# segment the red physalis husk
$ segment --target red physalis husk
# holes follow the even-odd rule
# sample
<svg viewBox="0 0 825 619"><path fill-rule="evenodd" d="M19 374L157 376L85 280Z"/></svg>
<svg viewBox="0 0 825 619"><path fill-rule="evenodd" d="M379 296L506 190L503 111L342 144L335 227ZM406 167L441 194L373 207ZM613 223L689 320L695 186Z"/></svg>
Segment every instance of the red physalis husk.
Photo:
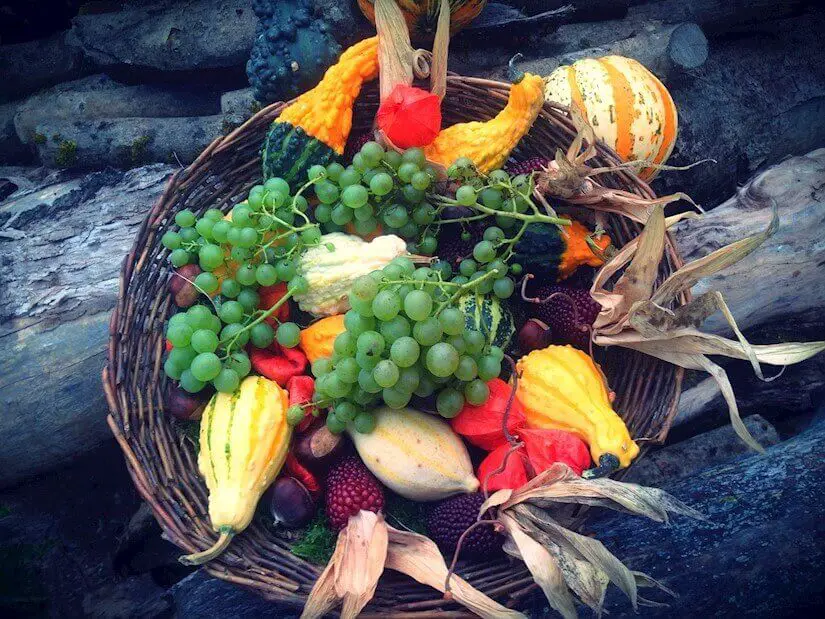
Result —
<svg viewBox="0 0 825 619"><path fill-rule="evenodd" d="M510 448L509 443L503 444L490 453L480 464L476 475L487 491L495 491L507 488L517 488L527 483L530 478L550 468L553 464L561 462L568 465L577 475L581 475L582 471L590 467L591 459L588 447L578 436L562 430L546 429L524 429L517 430L517 438L524 444L509 457L503 470L498 472Z"/></svg>
<svg viewBox="0 0 825 619"><path fill-rule="evenodd" d="M513 388L498 377L486 383L489 389L489 398L483 405L477 406L466 404L458 415L450 421L451 428L470 443L485 450L490 451L502 445L507 444L507 439L502 430L502 421ZM514 433L526 423L526 415L520 403L514 398L508 417L507 428L510 433Z"/></svg>
<svg viewBox="0 0 825 619"><path fill-rule="evenodd" d="M426 146L434 140L440 131L442 119L440 101L438 96L425 90L404 84L397 84L387 98L381 103L376 116L376 125L394 145L403 149Z"/></svg>

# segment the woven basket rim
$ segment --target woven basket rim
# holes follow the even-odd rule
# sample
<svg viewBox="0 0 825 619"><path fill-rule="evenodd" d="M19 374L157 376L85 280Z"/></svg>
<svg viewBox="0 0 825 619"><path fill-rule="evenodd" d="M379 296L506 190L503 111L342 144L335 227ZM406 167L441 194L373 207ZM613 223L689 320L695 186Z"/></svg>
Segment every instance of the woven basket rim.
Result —
<svg viewBox="0 0 825 619"><path fill-rule="evenodd" d="M129 473L142 499L149 504L167 539L188 553L199 550L185 530L185 522L203 515L203 497L199 495L201 509L200 514L179 488L169 490L179 502L170 509L158 496L158 489L175 482L170 473L179 465L197 468L191 454L184 449L174 452L160 451L160 461L151 463L168 475L161 480L147 463L139 448L144 440L167 440L171 432L168 421L157 423L156 415L163 415L149 395L137 390L133 398L127 392L138 380L136 371L127 367L123 350L136 330L136 316L147 309L132 303L131 295L143 282L135 279L152 266L151 250L157 246L157 230L166 216L165 210L173 197L194 192L209 177L208 163L238 148L250 133L265 128L289 102L276 102L263 108L235 130L212 141L193 163L171 174L162 194L147 213L130 251L124 258L120 274L118 300L110 319L107 359L101 376L109 411L107 422L124 455ZM228 554L205 566L206 571L219 578L254 590L268 599L296 606L302 605L308 592L304 581L312 582L320 573L320 568L288 553L284 545L268 539L275 558L271 560L260 556L244 557L240 561L228 559ZM393 583L395 596L380 599L381 585L374 604L367 607L364 617L395 617L430 616L436 611L450 610L449 616L472 616L454 603L447 602L434 590L431 595L406 600L397 594L405 586ZM683 374L682 368L673 368L667 386L657 385L653 390L636 380L633 398L665 393L668 401L654 435L645 439L651 442L661 442L666 437L676 413ZM510 85L499 81L451 74L447 77L448 95L443 108L451 109L447 102L450 95L472 101L471 97L485 90L486 100L505 101ZM506 568L504 578L497 576L503 569L499 566L492 584L481 589L490 595L507 598L510 605L523 605L525 597L537 588L523 569ZM544 104L540 117L554 130L576 133L566 106L548 102ZM642 197L655 198L653 190L632 171L625 169L612 174L614 181ZM171 307L164 280L154 298L138 300L149 304L147 320L153 327L155 318L165 316ZM151 364L153 391L158 389L162 340L155 335L147 352L154 355ZM669 232L666 241L667 270L683 265ZM294 574L286 577L273 568L286 552L293 560ZM621 161L615 153L601 142L597 146L600 160L615 165ZM229 176L260 168L247 161L230 170ZM131 424L133 408L139 417L147 415L148 424ZM485 565L468 563L469 571L485 575ZM271 570L267 579L249 570L250 566L258 570ZM300 586L292 586L290 578L301 581ZM628 229L635 227L624 220L621 225ZM190 492L197 494L197 489L187 486ZM370 107L368 101L356 105ZM657 368L659 361L648 365ZM157 273L149 273L157 281Z"/></svg>

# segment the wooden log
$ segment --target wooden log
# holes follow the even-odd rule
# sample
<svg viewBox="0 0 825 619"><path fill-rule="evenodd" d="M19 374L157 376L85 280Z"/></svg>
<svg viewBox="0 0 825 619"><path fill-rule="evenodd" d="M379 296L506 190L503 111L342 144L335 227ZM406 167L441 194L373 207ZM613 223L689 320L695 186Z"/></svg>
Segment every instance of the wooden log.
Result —
<svg viewBox="0 0 825 619"><path fill-rule="evenodd" d="M621 19L627 15L630 0L508 0L508 4L516 6L528 15L534 15L545 11L557 9L566 6L573 6L573 13L567 17L568 22L599 21Z"/></svg>
<svg viewBox="0 0 825 619"><path fill-rule="evenodd" d="M0 420L0 435L5 439L0 455L0 487L55 466L111 438L105 419L106 406L99 379L108 337L109 314L116 301L120 263L131 247L138 227L161 191L173 167L165 165L154 165L123 172L110 170L81 177L64 174L38 182L5 201L0 209L0 344L0 400L3 410ZM15 184L26 187L25 178Z"/></svg>

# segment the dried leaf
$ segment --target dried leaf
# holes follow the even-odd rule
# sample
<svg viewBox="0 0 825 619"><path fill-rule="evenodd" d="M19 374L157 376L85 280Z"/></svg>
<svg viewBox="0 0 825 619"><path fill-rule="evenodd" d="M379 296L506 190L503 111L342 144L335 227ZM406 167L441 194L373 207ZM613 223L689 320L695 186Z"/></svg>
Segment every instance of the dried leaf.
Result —
<svg viewBox="0 0 825 619"><path fill-rule="evenodd" d="M609 577L600 569L578 555L564 551L559 545L552 541L548 535L542 531L535 529L531 534L558 562L568 586L582 602L595 611L597 615L601 614L607 587L610 581Z"/></svg>
<svg viewBox="0 0 825 619"><path fill-rule="evenodd" d="M534 581L540 586L551 607L560 613L564 618L577 618L577 614L574 603L567 586L561 569L554 557L540 544L524 532L518 522L505 511L499 516L511 539L518 549L519 554L533 577Z"/></svg>
<svg viewBox="0 0 825 619"><path fill-rule="evenodd" d="M342 537L346 534L344 529L339 534L338 541L333 555L322 573L316 581L308 597L301 615L299 619L318 619L324 616L338 604L339 600L335 590L335 567L342 556L343 550Z"/></svg>
<svg viewBox="0 0 825 619"><path fill-rule="evenodd" d="M434 542L425 536L411 532L401 531L390 526L386 566L409 576L415 580L444 593L448 569L440 552ZM505 607L490 598L456 575L450 577L450 591L454 600L483 618L495 619L499 618L518 619L526 619L523 614Z"/></svg>
<svg viewBox="0 0 825 619"><path fill-rule="evenodd" d="M653 199L642 198L635 194L621 190L604 187L590 178L592 185L587 192L567 197L567 201L576 206L585 206L595 211L611 213L621 215L639 223L646 223L657 206L663 207L674 202L685 200L698 209L700 208L688 195L680 192ZM690 212L694 217L697 213Z"/></svg>
<svg viewBox="0 0 825 619"><path fill-rule="evenodd" d="M523 502L541 494L549 487L561 481L575 479L579 479L575 472L565 463L559 462L554 464L534 477L525 484L514 491L507 501L501 504L501 509L503 510Z"/></svg>
<svg viewBox="0 0 825 619"><path fill-rule="evenodd" d="M449 47L451 15L450 2L447 0L441 0L440 4L435 37L433 48L431 82L430 91L442 100L446 94L446 82L448 51Z"/></svg>
<svg viewBox="0 0 825 619"><path fill-rule="evenodd" d="M497 507L508 501L512 495L513 491L512 489L502 489L497 491L486 499L479 510L479 517L493 507Z"/></svg>
<svg viewBox="0 0 825 619"><path fill-rule="evenodd" d="M379 578L383 572L387 555L388 537L387 525L382 515L362 510L355 516L351 517L344 531L344 535L339 537L339 545L343 546L340 558L335 564L335 592L343 601L341 616L345 618L354 618L373 597Z"/></svg>

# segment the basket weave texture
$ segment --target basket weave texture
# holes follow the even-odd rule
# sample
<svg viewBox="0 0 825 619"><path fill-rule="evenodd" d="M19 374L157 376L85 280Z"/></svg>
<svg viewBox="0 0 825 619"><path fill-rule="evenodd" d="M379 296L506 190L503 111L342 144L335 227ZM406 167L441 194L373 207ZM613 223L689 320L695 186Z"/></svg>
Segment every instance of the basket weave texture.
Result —
<svg viewBox="0 0 825 619"><path fill-rule="evenodd" d="M107 364L103 371L103 383L110 410L108 424L124 452L128 470L141 496L149 503L167 538L187 554L209 548L216 538L207 515L207 490L198 472L194 446L176 430L169 416L163 413L162 394L167 380L162 371L165 323L175 310L167 289L169 252L160 243L161 236L174 225L174 214L185 207L199 215L211 207L229 211L261 177L259 150L269 126L286 104L276 103L265 108L229 135L216 139L191 165L173 175L164 192L145 219L133 247L122 264L118 302L111 316ZM598 358L616 395L615 408L624 418L633 437L661 442L666 436L680 395L682 370L627 349L598 350ZM214 576L252 589L269 599L301 607L321 569L291 554L289 544L255 522L205 569ZM432 616L433 611L447 611L440 616L466 616L461 606L444 600L439 592L388 571L363 616L398 617ZM442 108L444 125L492 118L506 103L510 85L499 82L451 75ZM501 558L486 562L460 563L458 573L479 589L509 606L521 607L536 587L524 565ZM553 158L557 148L566 149L577 133L565 108L547 103L513 156L518 159L534 156ZM353 123L353 135L368 129L378 105L377 90L371 86L359 97ZM600 177L601 183L649 198L655 197L651 189L632 172L622 171ZM617 246L637 236L641 228L625 218L610 216L608 230ZM668 239L659 281L681 264L672 242ZM613 165L620 162L616 154L600 143L594 165Z"/></svg>

